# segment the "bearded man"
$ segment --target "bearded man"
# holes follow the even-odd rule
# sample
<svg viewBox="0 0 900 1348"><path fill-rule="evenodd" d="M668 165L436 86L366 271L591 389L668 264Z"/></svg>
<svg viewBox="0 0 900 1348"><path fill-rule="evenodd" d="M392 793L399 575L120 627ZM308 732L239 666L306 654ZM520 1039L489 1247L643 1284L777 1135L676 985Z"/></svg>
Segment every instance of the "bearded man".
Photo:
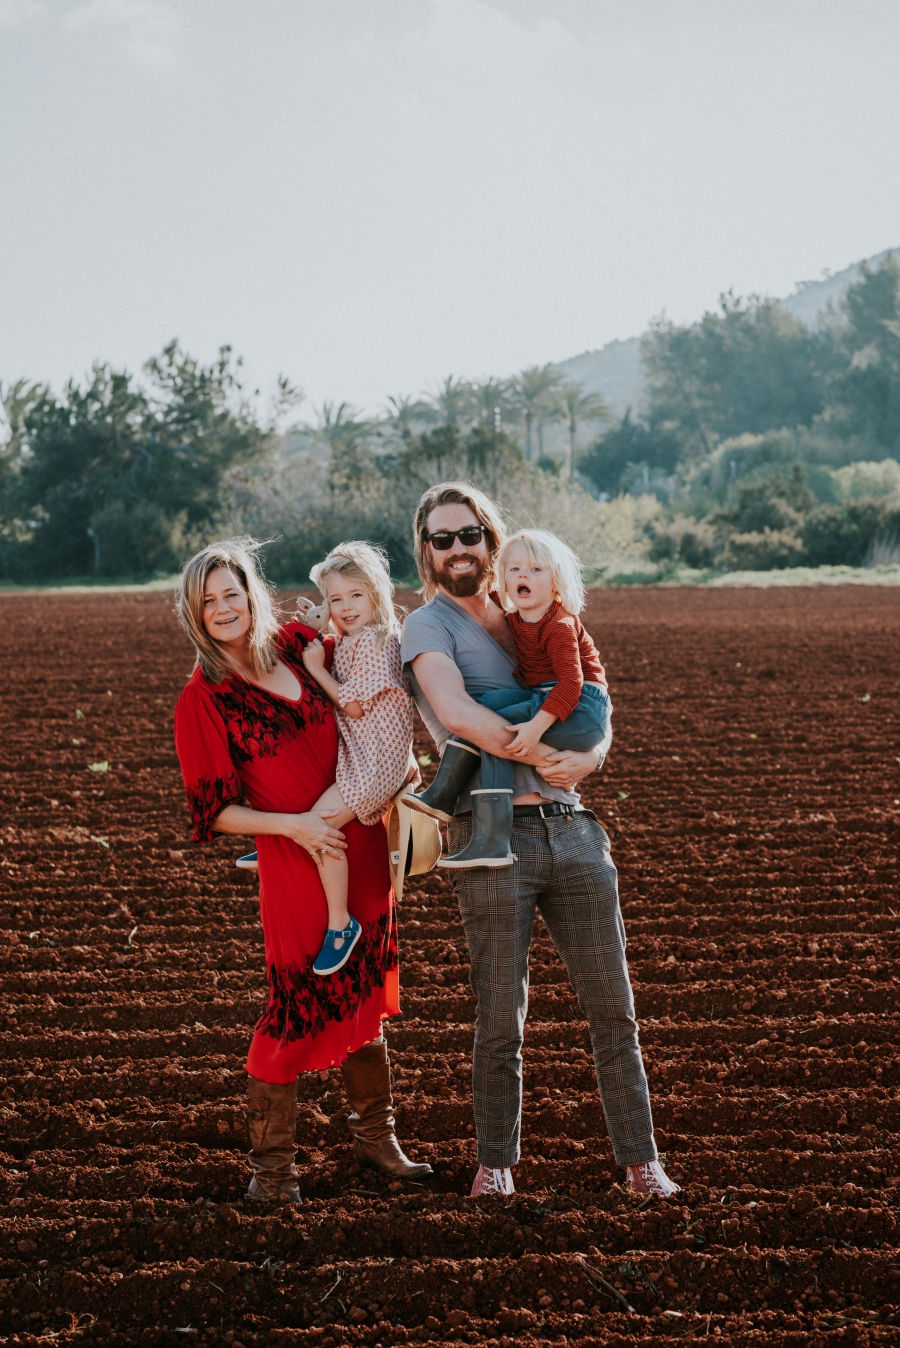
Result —
<svg viewBox="0 0 900 1348"><path fill-rule="evenodd" d="M512 843L515 863L498 868L459 869L452 872L470 956L471 984L477 1001L472 1073L478 1168L471 1194L513 1193L512 1169L520 1155L523 1038L528 999L529 953L535 913L538 909L563 960L589 1026L599 1091L617 1164L627 1168L627 1183L634 1191L668 1197L679 1191L660 1166L625 954L625 934L608 837L591 811L581 809L575 785L600 765L604 751L554 752L541 743L529 763L515 758ZM502 718L473 699L492 689L519 687L513 673L517 656L503 609L494 595L496 557L505 532L498 510L484 494L466 483L441 483L423 494L414 521L415 555L427 602L405 620L401 640L404 668L422 719L442 754L449 745L460 762L460 795L449 828L452 853L465 847L472 833L472 790L479 787L477 759L455 736L506 759L512 733Z"/></svg>

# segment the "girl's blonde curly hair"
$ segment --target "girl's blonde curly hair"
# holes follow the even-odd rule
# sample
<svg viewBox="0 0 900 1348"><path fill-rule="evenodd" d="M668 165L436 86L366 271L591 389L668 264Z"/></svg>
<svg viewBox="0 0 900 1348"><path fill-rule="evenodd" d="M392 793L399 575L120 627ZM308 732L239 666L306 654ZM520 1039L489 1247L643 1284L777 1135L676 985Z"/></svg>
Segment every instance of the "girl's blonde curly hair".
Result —
<svg viewBox="0 0 900 1348"><path fill-rule="evenodd" d="M360 583L364 588L372 604L373 616L370 626L376 631L376 645L382 648L390 635L399 633L400 625L393 601L394 590L387 554L383 549L363 541L351 540L338 546L322 561L311 569L310 578L327 602L326 587L328 577L339 574Z"/></svg>

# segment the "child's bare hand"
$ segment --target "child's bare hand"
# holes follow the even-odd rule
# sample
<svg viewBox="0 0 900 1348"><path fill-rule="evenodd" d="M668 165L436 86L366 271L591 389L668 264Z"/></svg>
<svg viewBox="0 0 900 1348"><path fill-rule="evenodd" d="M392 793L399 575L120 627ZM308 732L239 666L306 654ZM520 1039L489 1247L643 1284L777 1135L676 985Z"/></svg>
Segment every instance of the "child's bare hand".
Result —
<svg viewBox="0 0 900 1348"><path fill-rule="evenodd" d="M533 754L541 736L542 729L532 721L524 723L516 728L516 732L512 740L507 747L507 751L520 759L525 758Z"/></svg>
<svg viewBox="0 0 900 1348"><path fill-rule="evenodd" d="M308 643L302 652L302 659L305 669L310 673L314 675L325 668L325 650L320 638Z"/></svg>

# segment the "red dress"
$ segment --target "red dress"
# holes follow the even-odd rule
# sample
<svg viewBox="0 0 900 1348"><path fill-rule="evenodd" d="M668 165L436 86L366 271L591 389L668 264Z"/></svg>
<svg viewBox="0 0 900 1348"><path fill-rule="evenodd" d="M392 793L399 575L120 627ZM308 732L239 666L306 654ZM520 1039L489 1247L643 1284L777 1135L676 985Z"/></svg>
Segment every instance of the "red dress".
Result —
<svg viewBox="0 0 900 1348"><path fill-rule="evenodd" d="M386 830L381 822L366 827L354 819L342 829L347 843L350 889L349 910L362 926L362 935L345 967L330 977L319 977L311 969L327 928L327 908L318 869L308 852L284 836L260 835L256 840L259 857L260 907L267 961L268 1001L255 1029L246 1065L248 1074L274 1084L293 1081L300 1072L327 1069L378 1036L382 1019L399 1012L399 981L396 919L389 871ZM193 841L209 842L215 818L231 802L268 812L304 813L335 780L339 735L330 702L302 665L301 650L318 633L293 621L281 627L278 638L281 659L295 673L303 689L299 700L286 699L234 674L215 685L197 668L177 701L174 736L193 821Z"/></svg>

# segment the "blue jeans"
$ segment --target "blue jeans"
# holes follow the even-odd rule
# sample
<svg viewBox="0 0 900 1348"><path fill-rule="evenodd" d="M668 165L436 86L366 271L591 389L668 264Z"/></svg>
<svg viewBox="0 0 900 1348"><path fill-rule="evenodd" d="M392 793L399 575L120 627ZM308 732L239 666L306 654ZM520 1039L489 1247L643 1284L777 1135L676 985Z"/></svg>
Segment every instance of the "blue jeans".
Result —
<svg viewBox="0 0 900 1348"><path fill-rule="evenodd" d="M612 739L611 722L612 705L607 691L598 685L584 684L581 695L574 711L563 721L556 721L542 736L540 741L557 750L584 751L602 747L605 753ZM531 719L540 709L555 683L545 683L532 690L510 688L490 690L477 699L480 704L496 712L511 724L521 724ZM481 788L485 790L512 789L515 764L512 760L497 757L481 750Z"/></svg>

